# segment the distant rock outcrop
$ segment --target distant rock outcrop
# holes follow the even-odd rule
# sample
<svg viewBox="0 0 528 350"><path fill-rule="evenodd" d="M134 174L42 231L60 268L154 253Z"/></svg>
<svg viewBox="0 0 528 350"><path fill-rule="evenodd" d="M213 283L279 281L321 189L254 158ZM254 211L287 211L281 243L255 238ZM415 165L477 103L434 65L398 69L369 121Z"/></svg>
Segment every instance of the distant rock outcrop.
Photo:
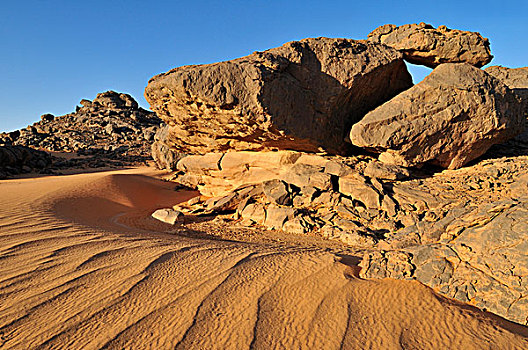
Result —
<svg viewBox="0 0 528 350"><path fill-rule="evenodd" d="M342 153L347 147L345 140L348 129L369 111L412 85L412 81L399 52L384 45L363 41L345 39L313 38L288 43L283 46L229 61L205 65L179 67L152 78L144 93L152 108L170 127L168 134L168 145L177 152L200 154L231 149L238 150L255 150L288 149L304 151L326 151L330 153Z"/></svg>
<svg viewBox="0 0 528 350"><path fill-rule="evenodd" d="M442 64L420 83L367 114L361 121L353 126L350 135L353 144L382 152L379 159L387 163L405 166L419 166L427 162L451 169L455 169L482 155L494 144L503 142L521 132L524 125L522 104L517 96L504 84L481 70L466 64Z"/></svg>
<svg viewBox="0 0 528 350"><path fill-rule="evenodd" d="M410 24L399 26L389 24L379 27L369 34L368 40L373 42L385 44L394 48L402 52L406 60L414 64L424 65L433 68L443 63L467 63L477 67L481 67L490 62L493 57L491 54L488 39L482 37L479 33L473 32L450 29L444 26L439 26L436 30L433 26L423 23L418 24Z"/></svg>
<svg viewBox="0 0 528 350"><path fill-rule="evenodd" d="M143 162L150 159L150 148L161 121L154 113L139 107L136 101L128 94L107 91L99 94L93 101L84 99L80 101L81 107L77 107L74 113L56 117L51 114L42 115L41 120L23 129L13 132L0 134L0 144L11 145L21 145L49 151L62 152L75 152L83 156L88 156L97 158L92 165L104 166L111 164L100 159L116 160L121 164L128 163ZM60 165L58 161L53 165Z"/></svg>

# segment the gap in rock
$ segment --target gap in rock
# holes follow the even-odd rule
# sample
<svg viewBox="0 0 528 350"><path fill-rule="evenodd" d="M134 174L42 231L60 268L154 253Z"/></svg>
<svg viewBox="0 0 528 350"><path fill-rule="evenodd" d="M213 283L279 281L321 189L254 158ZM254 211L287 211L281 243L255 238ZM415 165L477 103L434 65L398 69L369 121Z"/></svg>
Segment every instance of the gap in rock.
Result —
<svg viewBox="0 0 528 350"><path fill-rule="evenodd" d="M406 61L405 62L405 63L409 72L412 76L413 80L413 82L415 85L422 81L424 78L432 72L431 68L425 66L412 64Z"/></svg>

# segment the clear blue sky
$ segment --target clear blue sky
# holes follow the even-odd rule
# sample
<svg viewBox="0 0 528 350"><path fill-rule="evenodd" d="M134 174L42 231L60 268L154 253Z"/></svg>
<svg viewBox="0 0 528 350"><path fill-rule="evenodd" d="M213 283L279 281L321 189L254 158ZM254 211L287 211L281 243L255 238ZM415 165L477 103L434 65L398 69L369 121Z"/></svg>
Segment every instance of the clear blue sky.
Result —
<svg viewBox="0 0 528 350"><path fill-rule="evenodd" d="M97 1L18 1L0 0L0 131L18 129L38 120L41 114L48 113L59 115L71 112L82 98L93 99L97 93L111 89L132 94L144 108L149 106L143 97L143 91L150 77L174 67L189 64L209 63L243 56L255 51L278 46L288 41L320 36L364 39L371 30L385 23L401 24L423 22L479 32L490 39L492 51L495 57L491 64L512 67L528 66L528 4L527 0L507 1L374 1L275 1L271 0L231 1L119 1L115 0ZM420 68L411 68L415 80L421 80L428 70Z"/></svg>

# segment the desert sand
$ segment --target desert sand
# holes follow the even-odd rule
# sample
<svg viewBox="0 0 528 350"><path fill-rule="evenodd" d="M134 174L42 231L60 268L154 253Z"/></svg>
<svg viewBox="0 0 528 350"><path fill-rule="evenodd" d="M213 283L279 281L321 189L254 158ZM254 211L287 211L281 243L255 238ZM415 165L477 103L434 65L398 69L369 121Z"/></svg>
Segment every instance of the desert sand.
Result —
<svg viewBox="0 0 528 350"><path fill-rule="evenodd" d="M163 173L148 168L0 181L0 349L249 349L528 349L528 329L474 308L442 297L418 282L390 280L363 280L358 277L355 257L338 255L316 242L290 235L288 240L260 239L257 232L249 242L199 234L176 229L150 218L151 211L194 197L194 192L174 191L174 184L157 179Z"/></svg>

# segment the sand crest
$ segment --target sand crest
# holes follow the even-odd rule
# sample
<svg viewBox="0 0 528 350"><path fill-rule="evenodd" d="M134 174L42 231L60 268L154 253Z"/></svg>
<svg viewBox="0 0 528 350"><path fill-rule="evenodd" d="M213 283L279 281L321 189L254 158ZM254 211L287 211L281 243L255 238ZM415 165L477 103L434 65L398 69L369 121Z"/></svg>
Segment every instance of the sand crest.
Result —
<svg viewBox="0 0 528 350"><path fill-rule="evenodd" d="M173 191L174 184L154 179L159 172L144 168L131 170L51 177L0 181L0 349L148 349L340 349L528 349L527 328L441 297L418 282L386 280L368 281L357 278L352 258L344 259L323 250L310 247L222 241L183 236L168 232L167 226L149 218L149 212L191 197L196 193Z"/></svg>

